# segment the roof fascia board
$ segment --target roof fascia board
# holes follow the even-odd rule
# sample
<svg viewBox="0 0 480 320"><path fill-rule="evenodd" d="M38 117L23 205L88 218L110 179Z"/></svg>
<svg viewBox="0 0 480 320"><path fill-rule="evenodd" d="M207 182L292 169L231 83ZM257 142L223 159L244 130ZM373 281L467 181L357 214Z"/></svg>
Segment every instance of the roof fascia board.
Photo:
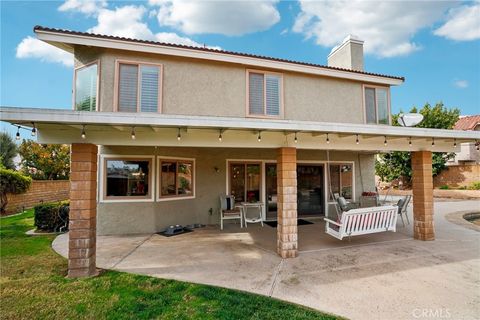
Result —
<svg viewBox="0 0 480 320"><path fill-rule="evenodd" d="M415 138L419 137L424 138L428 137L453 139L480 140L480 131L468 131L402 127L346 123L337 123L302 121L284 120L269 120L261 119L216 117L210 116L184 116L160 114L154 116L150 114L109 112L84 112L68 110L26 108L0 107L1 120L12 123L29 123L33 122L40 123L75 124L121 126L182 127L206 128L215 129L223 128L243 130L301 131L307 132L360 134L367 135L379 135L409 137Z"/></svg>
<svg viewBox="0 0 480 320"><path fill-rule="evenodd" d="M216 61L239 64L264 68L278 69L295 72L304 73L337 78L347 79L357 81L375 83L386 85L399 85L403 83L403 80L384 77L334 70L279 61L271 61L263 59L251 57L239 56L219 52L215 53L195 50L184 48L177 48L145 43L135 43L126 40L112 39L108 39L70 34L63 34L49 31L37 30L35 32L40 40L47 42L52 42L108 48L122 50L142 52L199 59Z"/></svg>

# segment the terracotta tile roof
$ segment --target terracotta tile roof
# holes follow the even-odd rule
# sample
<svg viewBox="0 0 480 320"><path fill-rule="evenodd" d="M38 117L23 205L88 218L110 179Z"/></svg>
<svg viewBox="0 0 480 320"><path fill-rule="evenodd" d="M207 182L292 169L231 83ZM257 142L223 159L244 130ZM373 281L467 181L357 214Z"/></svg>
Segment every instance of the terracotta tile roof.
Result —
<svg viewBox="0 0 480 320"><path fill-rule="evenodd" d="M469 116L461 117L456 123L454 127L455 130L474 130L477 125L480 125L480 115L472 115L474 116Z"/></svg>
<svg viewBox="0 0 480 320"><path fill-rule="evenodd" d="M405 77L394 76L367 72L347 69L317 64L284 59L265 56L244 53L200 47L191 46L176 44L128 38L108 35L74 31L64 29L50 28L37 25L34 27L34 31L42 31L84 36L93 37L105 39L118 40L162 46L195 50L216 53L226 54L267 60L290 63L307 66L340 71L362 74L375 76L400 80L404 81Z"/></svg>

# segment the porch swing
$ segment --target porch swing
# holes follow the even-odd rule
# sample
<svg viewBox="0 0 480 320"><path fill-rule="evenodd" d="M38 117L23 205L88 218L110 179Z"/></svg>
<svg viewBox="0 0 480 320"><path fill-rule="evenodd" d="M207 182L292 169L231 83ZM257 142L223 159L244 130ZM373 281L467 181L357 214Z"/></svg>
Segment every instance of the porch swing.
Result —
<svg viewBox="0 0 480 320"><path fill-rule="evenodd" d="M340 240L346 237L361 235L370 234L389 231L396 232L396 225L398 213L398 209L397 205L380 206L363 208L349 209L345 205L340 206L338 202L335 205L337 217L337 221L324 217L325 225L325 232L330 235ZM329 185L329 192L332 199L339 198L340 202L345 201L344 197L335 197L332 189L330 173L330 161L329 150L326 150L327 158L327 177ZM363 191L363 180L360 161L360 157L358 154L359 169L360 177Z"/></svg>

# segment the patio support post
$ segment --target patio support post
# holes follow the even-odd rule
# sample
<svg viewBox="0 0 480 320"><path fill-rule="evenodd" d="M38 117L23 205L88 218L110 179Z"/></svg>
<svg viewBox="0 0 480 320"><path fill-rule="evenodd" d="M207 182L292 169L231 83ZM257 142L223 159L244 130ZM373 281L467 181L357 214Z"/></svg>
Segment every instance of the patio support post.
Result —
<svg viewBox="0 0 480 320"><path fill-rule="evenodd" d="M411 163L412 165L413 208L414 224L414 238L420 240L435 240L433 214L433 189L432 166L432 151L417 151L412 153Z"/></svg>
<svg viewBox="0 0 480 320"><path fill-rule="evenodd" d="M297 217L297 179L296 148L288 147L278 148L277 163L277 218L278 222L277 227L277 253L283 258L292 258L297 256L298 250Z"/></svg>
<svg viewBox="0 0 480 320"><path fill-rule="evenodd" d="M98 149L96 145L90 144L72 144L71 149L70 197L69 230L68 274L68 277L85 277L97 275L96 266L96 204L97 182L97 155Z"/></svg>

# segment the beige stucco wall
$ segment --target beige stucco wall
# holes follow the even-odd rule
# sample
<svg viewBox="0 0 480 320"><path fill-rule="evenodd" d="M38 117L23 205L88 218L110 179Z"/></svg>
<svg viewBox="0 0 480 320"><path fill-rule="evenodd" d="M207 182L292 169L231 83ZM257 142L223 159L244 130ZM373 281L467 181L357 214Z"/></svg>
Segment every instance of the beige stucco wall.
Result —
<svg viewBox="0 0 480 320"><path fill-rule="evenodd" d="M102 154L150 155L196 158L196 199L190 199L155 202L127 203L98 203L97 226L98 233L102 235L108 234L145 233L157 232L172 224L189 224L193 223L218 224L219 195L226 192L227 168L227 159L276 160L276 149L239 149L217 148L164 148L138 147L102 147ZM357 197L365 190L374 190L374 155L360 155L356 153L344 152L331 152L330 157L331 161L355 161L355 190ZM326 160L326 151L298 150L298 162ZM363 188L362 186L358 161L359 155L361 159L361 170L363 178ZM214 214L208 213L211 207ZM215 172L215 167L220 170Z"/></svg>
<svg viewBox="0 0 480 320"><path fill-rule="evenodd" d="M100 74L100 111L113 111L114 98L115 59L143 62L158 63L163 65L163 95L162 112L167 114L246 117L246 72L247 66L183 58L115 50L103 50L87 48L76 48L76 65L90 62L97 58L101 61ZM284 72L284 111L286 119L334 122L340 122L363 123L362 83L345 80L288 72Z"/></svg>

